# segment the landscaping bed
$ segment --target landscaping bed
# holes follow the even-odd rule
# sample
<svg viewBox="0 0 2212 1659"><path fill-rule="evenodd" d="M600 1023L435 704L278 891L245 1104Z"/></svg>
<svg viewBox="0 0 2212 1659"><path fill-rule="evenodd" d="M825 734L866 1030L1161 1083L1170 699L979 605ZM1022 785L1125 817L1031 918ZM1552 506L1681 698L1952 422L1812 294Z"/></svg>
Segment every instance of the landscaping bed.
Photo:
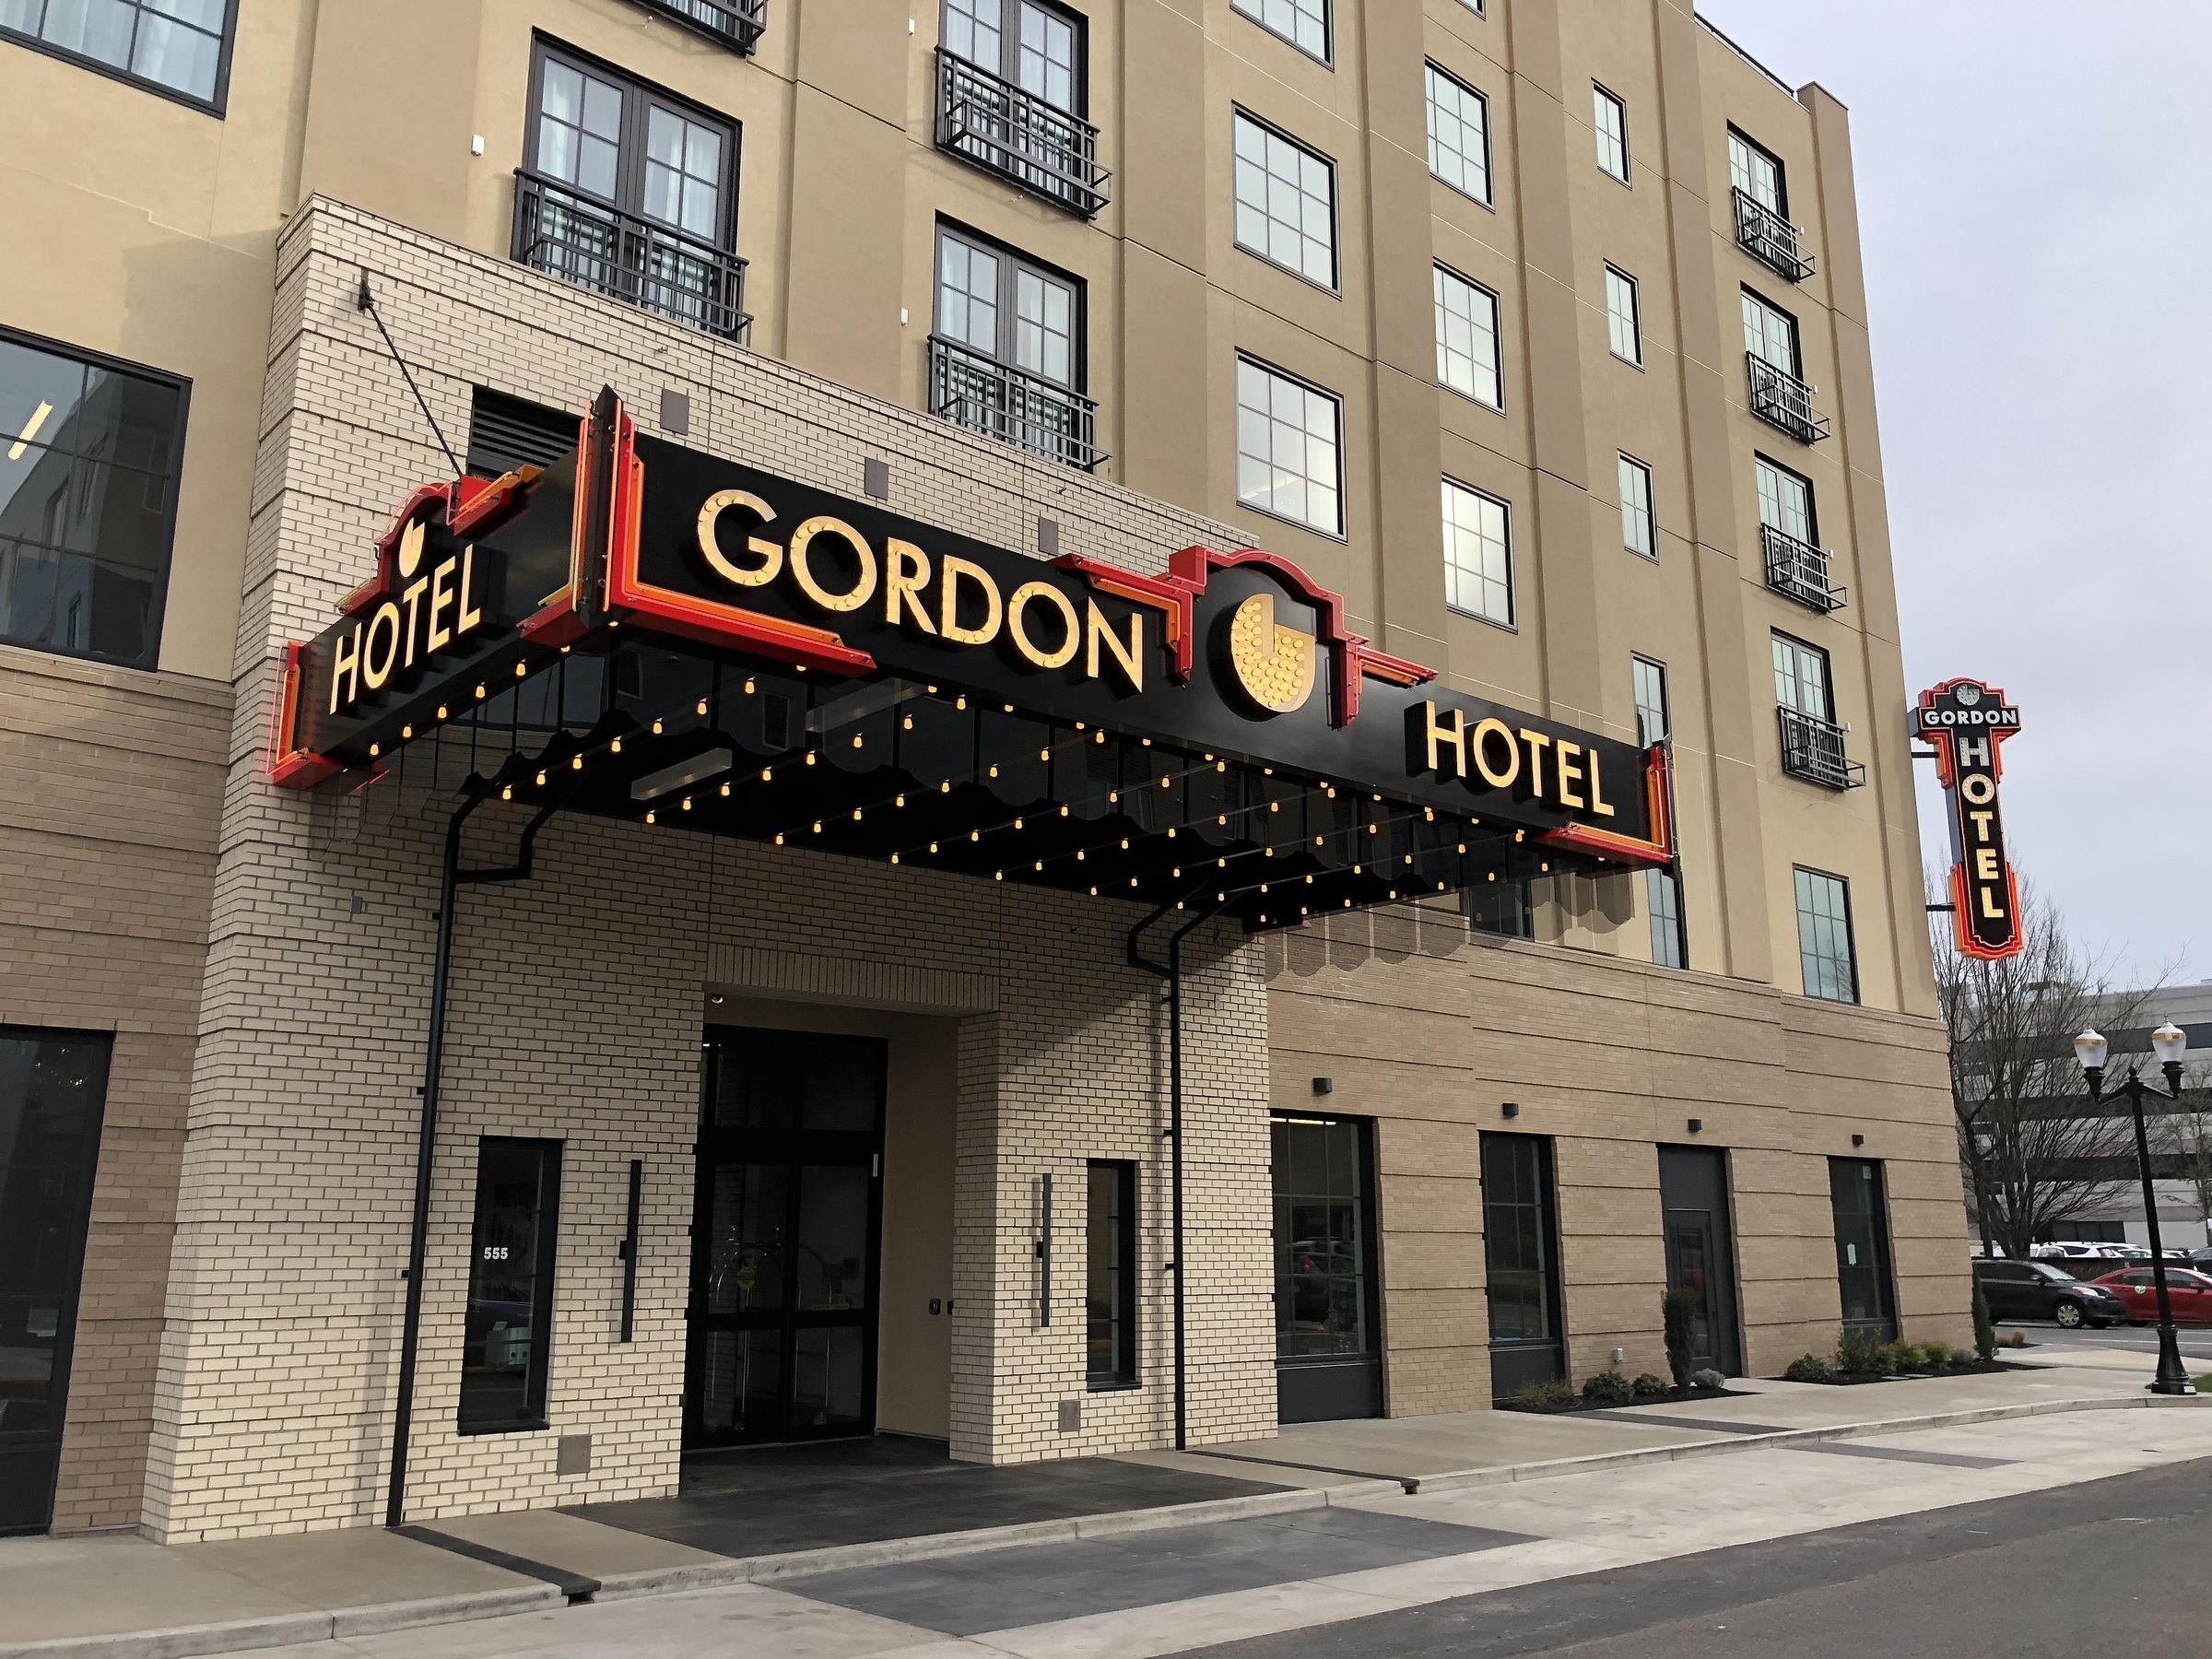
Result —
<svg viewBox="0 0 2212 1659"><path fill-rule="evenodd" d="M1778 1380L1826 1385L1848 1385L1919 1378L1967 1376L2031 1369L1940 1343L1918 1344L1904 1340L1880 1342L1864 1331L1846 1330L1833 1354L1827 1358L1808 1353L1791 1363ZM1992 1351L1997 1344L1989 1340L1986 1345Z"/></svg>
<svg viewBox="0 0 2212 1659"><path fill-rule="evenodd" d="M1603 1409L1615 1409L1621 1406L1661 1406L1718 1399L1757 1397L1748 1391L1710 1386L1664 1387L1654 1392L1631 1393L1624 1399L1612 1396L1598 1398L1573 1393L1562 1382L1555 1392L1545 1392L1540 1398L1510 1397L1494 1402L1497 1409L1527 1412L1541 1415L1559 1415ZM1522 1394L1530 1394L1533 1391L1524 1389Z"/></svg>
<svg viewBox="0 0 2212 1659"><path fill-rule="evenodd" d="M1787 1374L1776 1380L1816 1382L1824 1385L1842 1386L1942 1377L1960 1377L2039 1369L2035 1367L2002 1360L1984 1361L1976 1359L1964 1361L1955 1361L1940 1369L1926 1368L1912 1371L1843 1372L1830 1365L1829 1374L1814 1376Z"/></svg>

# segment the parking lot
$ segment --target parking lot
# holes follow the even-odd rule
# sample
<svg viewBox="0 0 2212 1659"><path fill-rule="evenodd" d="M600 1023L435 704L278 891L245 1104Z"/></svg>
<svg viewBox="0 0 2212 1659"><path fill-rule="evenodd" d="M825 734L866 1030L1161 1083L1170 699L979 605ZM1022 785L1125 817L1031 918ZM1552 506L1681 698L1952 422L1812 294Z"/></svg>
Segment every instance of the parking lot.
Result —
<svg viewBox="0 0 2212 1659"><path fill-rule="evenodd" d="M2001 1357L2059 1359L2066 1349L2136 1350L2154 1356L2159 1346L2156 1326L2136 1327L2124 1325L2067 1331L2047 1321L2009 1320L1999 1323L1999 1336L2017 1331L2025 1332L2032 1347L2018 1355L2007 1349ZM2177 1327L2181 1351L2194 1373L2212 1369L2212 1325L2181 1325Z"/></svg>

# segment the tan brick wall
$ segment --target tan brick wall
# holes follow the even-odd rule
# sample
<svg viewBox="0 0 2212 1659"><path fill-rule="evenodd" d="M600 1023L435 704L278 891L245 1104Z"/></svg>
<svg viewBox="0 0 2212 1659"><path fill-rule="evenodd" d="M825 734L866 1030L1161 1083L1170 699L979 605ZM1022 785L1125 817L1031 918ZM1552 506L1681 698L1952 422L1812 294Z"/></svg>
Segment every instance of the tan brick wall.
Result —
<svg viewBox="0 0 2212 1659"><path fill-rule="evenodd" d="M0 646L0 867L14 874L0 883L0 1024L112 1031L114 1041L94 1191L53 1524L57 1532L135 1524L139 1517L196 1008L203 962L230 695L224 686Z"/></svg>

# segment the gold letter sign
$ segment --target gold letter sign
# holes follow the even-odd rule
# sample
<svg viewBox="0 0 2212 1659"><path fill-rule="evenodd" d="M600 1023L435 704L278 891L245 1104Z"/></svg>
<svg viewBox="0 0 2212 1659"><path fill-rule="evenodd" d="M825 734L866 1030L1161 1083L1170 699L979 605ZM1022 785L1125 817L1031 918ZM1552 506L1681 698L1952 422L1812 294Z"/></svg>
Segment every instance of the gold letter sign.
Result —
<svg viewBox="0 0 2212 1659"><path fill-rule="evenodd" d="M1935 748L1939 779L1949 799L1954 860L1950 884L1958 947L1967 956L1994 960L2018 954L2023 945L2017 881L2006 856L1998 801L1999 744L2020 728L2019 711L2005 702L2003 692L1973 679L1954 678L1923 693L1914 712L1914 735Z"/></svg>

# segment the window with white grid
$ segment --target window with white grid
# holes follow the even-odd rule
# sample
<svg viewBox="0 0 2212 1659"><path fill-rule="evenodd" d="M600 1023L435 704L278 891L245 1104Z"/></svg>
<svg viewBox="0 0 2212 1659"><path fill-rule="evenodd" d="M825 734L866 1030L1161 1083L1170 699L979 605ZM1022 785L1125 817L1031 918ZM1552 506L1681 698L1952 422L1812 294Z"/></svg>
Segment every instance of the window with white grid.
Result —
<svg viewBox="0 0 2212 1659"><path fill-rule="evenodd" d="M1447 477L1441 483L1442 528L1447 582L1447 600L1453 609L1510 628L1514 624L1509 510L1504 502Z"/></svg>
<svg viewBox="0 0 2212 1659"><path fill-rule="evenodd" d="M1638 286L1634 278L1608 265L1605 273L1609 346L1614 356L1633 364L1642 364Z"/></svg>
<svg viewBox="0 0 2212 1659"><path fill-rule="evenodd" d="M1341 406L1335 397L1241 356L1237 364L1238 498L1241 503L1333 535L1342 535Z"/></svg>
<svg viewBox="0 0 2212 1659"><path fill-rule="evenodd" d="M1489 150L1487 122L1488 107L1484 96L1432 64L1426 64L1428 157L1430 173L1459 192L1487 205L1491 201Z"/></svg>
<svg viewBox="0 0 2212 1659"><path fill-rule="evenodd" d="M1446 387L1493 408L1502 408L1502 389L1499 353L1499 308L1496 295L1440 265L1433 269L1438 379Z"/></svg>
<svg viewBox="0 0 2212 1659"><path fill-rule="evenodd" d="M1647 559L1656 559L1652 477L1649 467L1623 453L1618 456L1619 494L1624 547Z"/></svg>
<svg viewBox="0 0 2212 1659"><path fill-rule="evenodd" d="M1329 0L1232 0L1232 8L1324 64L1331 61Z"/></svg>
<svg viewBox="0 0 2212 1659"><path fill-rule="evenodd" d="M1594 103L1593 115L1596 158L1601 170L1626 184L1630 179L1625 102L1601 87L1593 84Z"/></svg>
<svg viewBox="0 0 2212 1659"><path fill-rule="evenodd" d="M1239 111L1234 115L1235 240L1239 246L1334 290L1336 285L1335 234L1335 170L1331 161Z"/></svg>

